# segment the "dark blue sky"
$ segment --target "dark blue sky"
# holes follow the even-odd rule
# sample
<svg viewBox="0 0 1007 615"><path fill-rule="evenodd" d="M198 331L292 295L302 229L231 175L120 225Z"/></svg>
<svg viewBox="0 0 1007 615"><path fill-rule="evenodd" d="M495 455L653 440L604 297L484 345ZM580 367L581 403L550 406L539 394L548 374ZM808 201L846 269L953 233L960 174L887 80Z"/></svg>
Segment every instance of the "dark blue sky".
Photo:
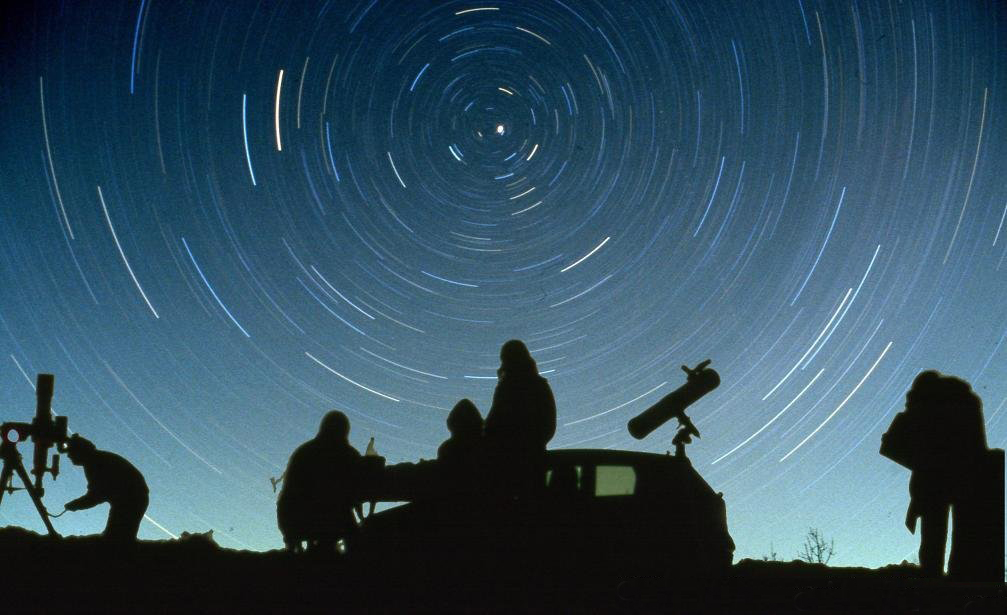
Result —
<svg viewBox="0 0 1007 615"><path fill-rule="evenodd" d="M904 529L908 472L876 454L880 439L917 371L931 367L969 380L984 400L990 446L1007 442L1007 186L1002 177L1007 151L1007 12L997 2L631 1L410 2L395 0L272 3L143 1L42 3L5 16L0 69L0 403L7 421L31 417L35 372L56 373L55 409L70 417L70 428L136 462L152 489L146 538L210 529L225 547L279 548L270 483L329 408L343 409L352 421L351 441L362 450L371 435L390 463L434 457L448 410L462 396L488 411L502 341L525 339L558 398L559 428L550 446L666 451L675 433L670 425L638 443L625 422L685 380L678 366L711 358L724 383L690 410L703 437L688 447L694 465L726 499L738 556L795 555L808 526L835 538L838 564L875 566L912 557L917 540ZM54 510L85 489L82 473L68 464L45 498ZM0 523L41 527L25 496L4 500ZM105 511L99 509L58 518L63 533L99 532Z"/></svg>

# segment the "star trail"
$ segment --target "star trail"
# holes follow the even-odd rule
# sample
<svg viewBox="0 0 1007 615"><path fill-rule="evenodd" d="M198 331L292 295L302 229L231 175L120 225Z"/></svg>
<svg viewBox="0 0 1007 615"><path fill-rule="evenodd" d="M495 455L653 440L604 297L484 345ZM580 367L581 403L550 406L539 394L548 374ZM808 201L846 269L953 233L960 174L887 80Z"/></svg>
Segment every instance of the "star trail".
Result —
<svg viewBox="0 0 1007 615"><path fill-rule="evenodd" d="M270 483L330 408L344 410L352 422L351 441L361 452L371 436L389 463L435 458L449 409L463 396L489 411L503 341L524 339L556 394L559 427L550 448L613 448L663 453L672 448L673 426L634 441L625 423L685 381L678 366L710 358L723 383L689 410L702 436L686 449L694 466L725 499L737 557L795 556L809 526L835 540L837 565L879 566L913 558L919 540L903 527L909 473L877 454L880 440L917 372L932 368L967 379L983 400L989 446L1007 445L1007 182L1007 12L1001 2L595 0L206 2L135 1L113 3L36 3L4 10L0 152L0 407L3 420L31 420L35 372L55 373L54 411L68 416L70 429L131 460L145 474L152 496L140 538L157 539L210 528L222 546L263 550L281 547ZM67 463L57 481L48 481L45 502L53 511L83 490L83 474ZM19 492L4 498L0 523L42 529L29 499ZM62 533L98 533L106 515L102 507L55 520Z"/></svg>

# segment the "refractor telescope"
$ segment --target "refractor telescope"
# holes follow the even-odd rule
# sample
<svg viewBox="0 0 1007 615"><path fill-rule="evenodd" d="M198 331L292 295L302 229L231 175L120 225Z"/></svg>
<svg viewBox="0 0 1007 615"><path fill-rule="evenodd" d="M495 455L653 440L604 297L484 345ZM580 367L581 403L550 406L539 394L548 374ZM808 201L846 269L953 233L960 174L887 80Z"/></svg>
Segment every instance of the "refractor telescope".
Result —
<svg viewBox="0 0 1007 615"><path fill-rule="evenodd" d="M64 452L68 441L67 416L52 416L51 403L54 387L54 376L50 374L38 374L36 389L37 400L35 416L31 422L5 422L0 425L0 453L3 463L3 468L0 474L0 503L5 492L10 493L22 488L12 487L12 474L17 473L24 485L23 489L29 492L50 534L57 535L40 500L44 493L43 480L45 473L51 473L54 480L59 474L59 454L53 455L52 466L49 465L49 449L55 446L59 452ZM30 438L34 444L32 471L33 481L28 476L16 446Z"/></svg>
<svg viewBox="0 0 1007 615"><path fill-rule="evenodd" d="M694 368L680 366L687 376L687 382L629 421L627 426L630 433L635 439L642 439L672 418L677 418L681 429L675 440L676 448L681 451L681 443L688 443L691 435L701 436L684 411L687 407L720 385L719 373L708 367L711 361L706 359Z"/></svg>

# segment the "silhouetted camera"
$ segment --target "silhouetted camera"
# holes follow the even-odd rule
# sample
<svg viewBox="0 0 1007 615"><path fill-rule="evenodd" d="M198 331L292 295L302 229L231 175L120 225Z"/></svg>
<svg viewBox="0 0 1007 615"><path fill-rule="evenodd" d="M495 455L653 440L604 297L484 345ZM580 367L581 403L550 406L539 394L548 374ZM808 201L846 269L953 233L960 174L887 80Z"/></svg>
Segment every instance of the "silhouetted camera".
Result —
<svg viewBox="0 0 1007 615"><path fill-rule="evenodd" d="M51 403L54 385L54 376L50 374L38 374L36 389L37 403L35 416L31 423L17 422L7 422L0 424L0 434L5 448L11 447L30 438L34 442L33 464L31 472L34 476L35 488L42 494L42 478L46 472L50 472L55 480L59 472L59 454L54 455L52 466L48 466L48 452L51 447L55 446L59 452L65 451L68 438L67 416L52 416Z"/></svg>

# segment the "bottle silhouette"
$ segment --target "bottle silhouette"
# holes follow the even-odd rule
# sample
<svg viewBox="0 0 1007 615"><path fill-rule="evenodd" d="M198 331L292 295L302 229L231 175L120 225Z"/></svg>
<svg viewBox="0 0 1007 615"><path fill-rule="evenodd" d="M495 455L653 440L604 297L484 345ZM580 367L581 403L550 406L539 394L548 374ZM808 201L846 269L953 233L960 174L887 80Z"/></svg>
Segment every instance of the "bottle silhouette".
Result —
<svg viewBox="0 0 1007 615"><path fill-rule="evenodd" d="M375 446L375 439L372 435L370 438L364 454L364 458L378 458L379 456ZM371 516L374 512L376 507L376 500L370 500L367 516Z"/></svg>

